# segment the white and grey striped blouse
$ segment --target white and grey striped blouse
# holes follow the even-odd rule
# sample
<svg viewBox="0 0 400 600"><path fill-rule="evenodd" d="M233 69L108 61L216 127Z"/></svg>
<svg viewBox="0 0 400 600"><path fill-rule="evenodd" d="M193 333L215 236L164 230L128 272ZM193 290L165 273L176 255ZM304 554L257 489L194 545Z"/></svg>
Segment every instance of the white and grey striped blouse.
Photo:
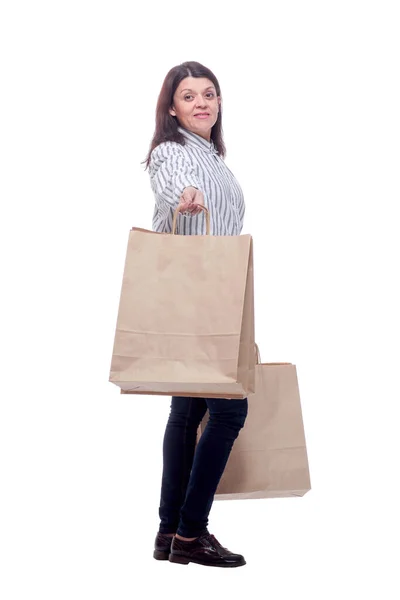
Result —
<svg viewBox="0 0 400 600"><path fill-rule="evenodd" d="M210 235L239 235L242 229L245 210L244 196L241 187L218 153L215 145L200 136L181 127L177 128L185 137L186 142L185 146L173 141L162 142L152 151L149 171L151 186L155 196L155 208L153 218L153 230L159 232L172 232L173 213L179 202L180 197L185 187L192 186L202 191L204 195L204 203L210 214ZM182 235L202 235L206 234L205 216L203 212L195 216L179 214L177 221L177 233Z"/></svg>

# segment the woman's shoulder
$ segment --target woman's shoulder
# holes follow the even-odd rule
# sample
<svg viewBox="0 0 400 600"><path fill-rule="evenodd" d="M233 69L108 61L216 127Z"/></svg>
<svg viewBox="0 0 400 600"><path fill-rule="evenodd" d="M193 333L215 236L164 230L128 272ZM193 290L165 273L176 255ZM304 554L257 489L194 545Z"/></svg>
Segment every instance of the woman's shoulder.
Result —
<svg viewBox="0 0 400 600"><path fill-rule="evenodd" d="M151 159L164 159L170 156L182 155L184 153L182 145L180 143L173 141L164 141L159 144L155 147L151 153Z"/></svg>

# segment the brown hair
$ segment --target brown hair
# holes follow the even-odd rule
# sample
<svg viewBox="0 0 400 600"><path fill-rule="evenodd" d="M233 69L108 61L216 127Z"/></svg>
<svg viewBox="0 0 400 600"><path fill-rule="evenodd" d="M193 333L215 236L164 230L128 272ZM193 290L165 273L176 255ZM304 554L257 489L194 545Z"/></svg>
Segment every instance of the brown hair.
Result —
<svg viewBox="0 0 400 600"><path fill-rule="evenodd" d="M185 145L185 138L178 130L179 122L175 116L170 115L169 110L173 103L173 97L180 82L186 77L207 78L213 82L218 96L221 96L220 86L217 79L210 69L195 61L189 61L174 67L168 72L164 80L158 99L156 109L156 126L148 154L145 160L142 164L146 163L146 170L150 162L150 156L153 149L163 142L168 141L173 141ZM222 101L219 107L218 118L211 131L211 139L216 146L218 153L222 158L225 156L226 150L223 139L222 124Z"/></svg>

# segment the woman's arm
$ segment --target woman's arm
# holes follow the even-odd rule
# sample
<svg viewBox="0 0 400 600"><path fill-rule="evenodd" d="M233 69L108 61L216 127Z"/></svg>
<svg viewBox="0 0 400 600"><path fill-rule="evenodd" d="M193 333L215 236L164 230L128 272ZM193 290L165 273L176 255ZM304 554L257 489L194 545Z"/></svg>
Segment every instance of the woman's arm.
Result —
<svg viewBox="0 0 400 600"><path fill-rule="evenodd" d="M164 142L156 147L151 154L151 161L149 167L149 171L151 186L156 198L156 202L160 210L165 211L166 205L174 211L181 202L181 196L186 188L195 188L200 191L200 183L192 166L185 156L180 144L173 142ZM188 198L188 191L191 198L195 194L194 190L187 190L184 195Z"/></svg>

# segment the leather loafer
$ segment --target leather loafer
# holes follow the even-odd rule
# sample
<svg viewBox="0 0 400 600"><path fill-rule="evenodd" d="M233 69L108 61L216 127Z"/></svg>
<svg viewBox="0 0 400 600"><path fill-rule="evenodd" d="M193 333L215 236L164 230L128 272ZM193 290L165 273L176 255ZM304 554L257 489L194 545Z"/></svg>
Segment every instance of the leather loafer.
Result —
<svg viewBox="0 0 400 600"><path fill-rule="evenodd" d="M212 534L206 533L191 541L184 541L173 537L168 561L186 565L191 562L206 566L227 567L236 567L245 565L246 562L243 556L239 554L235 554L224 548Z"/></svg>
<svg viewBox="0 0 400 600"><path fill-rule="evenodd" d="M168 536L159 532L158 531L155 541L155 547L153 557L158 560L168 560L171 548L173 538L172 536Z"/></svg>

